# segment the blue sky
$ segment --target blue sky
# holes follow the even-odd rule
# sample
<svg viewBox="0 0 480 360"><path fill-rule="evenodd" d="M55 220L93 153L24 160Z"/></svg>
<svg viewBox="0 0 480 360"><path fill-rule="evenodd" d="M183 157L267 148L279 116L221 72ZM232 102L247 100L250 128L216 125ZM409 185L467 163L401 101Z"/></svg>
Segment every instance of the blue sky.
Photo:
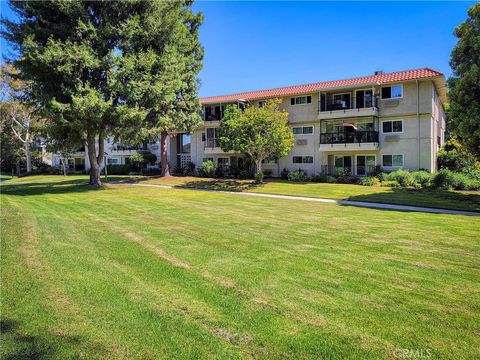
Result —
<svg viewBox="0 0 480 360"><path fill-rule="evenodd" d="M200 96L219 95L244 91L346 78L371 74L376 70L393 71L425 67L430 67L443 72L448 77L451 72L448 64L451 50L456 42L453 32L454 28L466 19L468 9L475 2L243 2L200 1L194 4L194 10L204 13L204 22L200 31L201 41L205 48L204 66L200 74L201 82ZM2 16L12 16L5 2L1 0ZM2 54L7 49L2 39Z"/></svg>

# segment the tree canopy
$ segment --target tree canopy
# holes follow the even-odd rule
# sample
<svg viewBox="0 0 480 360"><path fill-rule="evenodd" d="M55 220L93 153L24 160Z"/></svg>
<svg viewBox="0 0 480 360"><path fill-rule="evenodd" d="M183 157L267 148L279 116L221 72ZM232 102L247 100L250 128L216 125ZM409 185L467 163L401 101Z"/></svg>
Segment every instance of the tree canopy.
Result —
<svg viewBox="0 0 480 360"><path fill-rule="evenodd" d="M447 114L449 131L473 154L480 158L480 2L469 9L467 20L455 29L455 36L459 39L452 52L450 64L453 71L453 76L448 80L450 105Z"/></svg>
<svg viewBox="0 0 480 360"><path fill-rule="evenodd" d="M150 0L116 1L112 2L69 0L11 2L10 5L21 18L19 23L3 20L6 30L2 34L14 44L20 55L15 61L15 65L20 71L21 78L32 82L30 97L40 108L44 116L49 119L47 129L48 137L62 146L73 147L86 143L91 167L90 184L100 185L99 173L104 159L104 140L111 134L128 140L155 136L159 128L168 131L176 128L179 123L183 126L189 122L176 119L194 118L198 108L196 94L198 65L202 52L198 45L197 29L201 19L190 11L191 1L162 2Z"/></svg>
<svg viewBox="0 0 480 360"><path fill-rule="evenodd" d="M222 150L227 151L234 151L240 153L247 154L255 164L257 180L262 181L263 177L261 165L263 160L271 156L280 157L286 156L293 146L294 136L288 125L288 113L278 107L281 101L277 99L266 100L263 107L252 106L247 106L243 111L234 105L227 106L224 116L220 126L220 136L219 140Z"/></svg>

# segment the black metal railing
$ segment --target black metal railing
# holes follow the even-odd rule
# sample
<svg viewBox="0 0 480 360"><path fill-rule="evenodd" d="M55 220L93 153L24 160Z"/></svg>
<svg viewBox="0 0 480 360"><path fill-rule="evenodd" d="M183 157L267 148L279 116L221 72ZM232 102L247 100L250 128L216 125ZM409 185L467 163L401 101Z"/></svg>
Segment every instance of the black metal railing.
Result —
<svg viewBox="0 0 480 360"><path fill-rule="evenodd" d="M320 144L326 144L359 143L372 143L378 142L379 135L379 131L343 131L345 132L323 133L320 134Z"/></svg>
<svg viewBox="0 0 480 360"><path fill-rule="evenodd" d="M113 145L111 149L114 151L123 151L142 150L148 150L146 144L129 145L121 144L115 144L117 145Z"/></svg>
<svg viewBox="0 0 480 360"><path fill-rule="evenodd" d="M333 101L332 99L324 100L320 100L318 103L318 108L319 112L335 111L355 109L372 108L377 107L377 96L368 96L366 97L352 97L348 99L340 101Z"/></svg>
<svg viewBox="0 0 480 360"><path fill-rule="evenodd" d="M215 139L207 138L205 142L205 148L216 148L220 147L218 139Z"/></svg>

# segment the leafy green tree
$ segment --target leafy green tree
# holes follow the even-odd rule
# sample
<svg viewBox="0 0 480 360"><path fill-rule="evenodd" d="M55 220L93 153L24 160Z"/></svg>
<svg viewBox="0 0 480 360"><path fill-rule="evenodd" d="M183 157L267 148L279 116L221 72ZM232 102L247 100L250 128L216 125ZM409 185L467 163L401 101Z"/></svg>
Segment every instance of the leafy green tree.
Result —
<svg viewBox="0 0 480 360"><path fill-rule="evenodd" d="M461 172L473 167L475 163L475 158L471 153L467 152L460 142L454 138L450 138L444 145L441 151L438 152L437 157L437 165L438 169L448 169L455 172Z"/></svg>
<svg viewBox="0 0 480 360"><path fill-rule="evenodd" d="M247 106L244 111L233 105L227 106L224 117L220 126L220 145L223 151L234 151L240 153L246 154L251 158L255 165L255 177L259 182L263 182L263 175L261 165L263 160L272 156L281 157L286 156L293 146L294 140L294 136L288 125L288 113L279 109L280 100L276 99L272 100L268 100L263 107Z"/></svg>
<svg viewBox="0 0 480 360"><path fill-rule="evenodd" d="M24 145L15 135L12 130L10 116L12 104L6 101L1 101L0 104L0 170L9 172L15 169L18 175L20 164L25 155L25 149Z"/></svg>
<svg viewBox="0 0 480 360"><path fill-rule="evenodd" d="M455 29L455 34L458 39L458 41L452 52L450 64L452 68L454 76L449 79L448 84L450 89L449 92L450 106L447 112L447 117L449 130L460 141L466 146L471 153L480 158L480 3L477 3L468 10L468 19Z"/></svg>
<svg viewBox="0 0 480 360"><path fill-rule="evenodd" d="M167 158L167 138L181 132L191 133L201 122L200 112L201 108L197 95L198 85L198 73L202 67L203 49L198 40L198 29L203 20L201 14L195 14L190 10L191 1L178 2L167 2L157 1L152 3L148 12L131 18L128 23L129 30L120 46L123 55L122 62L122 82L128 89L124 98L127 103L138 105L148 113L140 127L134 122L127 122L123 128L121 136L130 138L135 137L139 140L161 138L161 156L162 176L170 176Z"/></svg>

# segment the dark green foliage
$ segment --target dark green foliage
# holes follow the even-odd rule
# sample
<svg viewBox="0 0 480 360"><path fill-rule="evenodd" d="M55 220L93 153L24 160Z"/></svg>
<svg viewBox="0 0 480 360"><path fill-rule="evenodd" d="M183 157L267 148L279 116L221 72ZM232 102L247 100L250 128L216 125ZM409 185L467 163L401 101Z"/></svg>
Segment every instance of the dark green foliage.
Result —
<svg viewBox="0 0 480 360"><path fill-rule="evenodd" d="M416 171L411 173L413 177L415 184L419 184L421 188L427 188L431 186L432 184L433 174L429 172L425 171Z"/></svg>
<svg viewBox="0 0 480 360"><path fill-rule="evenodd" d="M281 174L280 174L282 179L284 180L288 180L288 176L289 172L285 167L281 172Z"/></svg>
<svg viewBox="0 0 480 360"><path fill-rule="evenodd" d="M469 168L473 167L475 163L475 157L465 149L459 141L453 138L446 142L444 146L437 156L437 165L438 169L448 169L452 171L458 172L462 172Z"/></svg>
<svg viewBox="0 0 480 360"><path fill-rule="evenodd" d="M358 185L369 186L376 186L380 185L380 181L375 177L367 177L369 176L361 178L360 178L358 183L360 184Z"/></svg>
<svg viewBox="0 0 480 360"><path fill-rule="evenodd" d="M455 36L459 39L451 54L451 59L450 64L453 71L453 76L448 80L450 105L447 113L448 127L450 132L457 137L460 142L473 154L478 157L480 156L480 2L469 8L467 20L455 29Z"/></svg>
<svg viewBox="0 0 480 360"><path fill-rule="evenodd" d="M304 170L300 169L297 170L288 172L288 180L290 181L299 182L303 182L307 180L307 176Z"/></svg>
<svg viewBox="0 0 480 360"><path fill-rule="evenodd" d="M312 182L325 183L335 183L336 181L335 177L321 173L320 174L313 176L311 179Z"/></svg>
<svg viewBox="0 0 480 360"><path fill-rule="evenodd" d="M435 175L433 179L433 184L435 188L450 190L455 188L457 183L453 172L447 169L443 169L438 172Z"/></svg>
<svg viewBox="0 0 480 360"><path fill-rule="evenodd" d="M399 182L400 186L405 187L412 186L415 182L414 178L410 172L406 170L402 169L399 169L394 171L387 174L386 180L389 181L394 181Z"/></svg>
<svg viewBox="0 0 480 360"><path fill-rule="evenodd" d="M208 177L213 177L215 174L217 166L216 165L213 161L209 160L203 162L201 168L200 172L201 176Z"/></svg>
<svg viewBox="0 0 480 360"><path fill-rule="evenodd" d="M129 174L131 169L130 165L126 164L124 165L108 165L107 168L107 173L110 175L127 175Z"/></svg>

